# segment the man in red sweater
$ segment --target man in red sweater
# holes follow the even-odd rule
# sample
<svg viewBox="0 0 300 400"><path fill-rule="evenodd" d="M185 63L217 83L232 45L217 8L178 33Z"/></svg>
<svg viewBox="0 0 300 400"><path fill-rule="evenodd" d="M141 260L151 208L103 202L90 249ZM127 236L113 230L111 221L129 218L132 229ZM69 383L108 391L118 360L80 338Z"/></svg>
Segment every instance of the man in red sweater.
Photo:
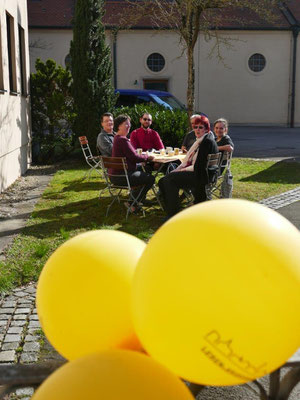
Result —
<svg viewBox="0 0 300 400"><path fill-rule="evenodd" d="M152 121L152 116L145 112L140 119L141 127L131 132L130 139L132 146L136 149L141 148L145 151L153 149L158 150L163 149L164 147L163 143L158 133L154 130L150 128Z"/></svg>

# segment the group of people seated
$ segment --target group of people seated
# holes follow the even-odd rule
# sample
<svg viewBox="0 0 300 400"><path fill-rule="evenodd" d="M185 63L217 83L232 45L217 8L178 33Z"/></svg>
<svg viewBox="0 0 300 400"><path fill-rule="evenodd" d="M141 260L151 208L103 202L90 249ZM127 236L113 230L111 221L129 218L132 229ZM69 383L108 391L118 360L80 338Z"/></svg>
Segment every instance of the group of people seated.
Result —
<svg viewBox="0 0 300 400"><path fill-rule="evenodd" d="M177 165L172 169L165 169L165 176L158 181L160 195L168 219L177 213L180 209L179 189L192 190L195 204L207 200L205 187L209 180L206 169L207 155L225 151L229 152L233 151L234 145L228 134L228 121L222 118L215 121L211 132L209 119L205 115L195 114L190 119L192 130L186 134L181 149L186 155L181 164ZM133 194L140 204L147 205L146 194L154 183L155 179L151 172L156 168L153 155L149 154L137 154L136 149L140 148L144 151L164 149L164 145L159 135L155 130L151 129L152 116L146 112L140 117L140 128L134 130L129 134L131 126L130 116L120 115L114 120L112 113L104 113L101 120L102 129L97 138L97 146L101 155L111 157L126 157L128 168L128 175L130 183L133 187L144 186L143 190L137 189ZM111 169L109 172L112 183L117 184L124 184L124 178L120 176L120 171ZM130 211L134 213L139 212L139 205L131 206Z"/></svg>

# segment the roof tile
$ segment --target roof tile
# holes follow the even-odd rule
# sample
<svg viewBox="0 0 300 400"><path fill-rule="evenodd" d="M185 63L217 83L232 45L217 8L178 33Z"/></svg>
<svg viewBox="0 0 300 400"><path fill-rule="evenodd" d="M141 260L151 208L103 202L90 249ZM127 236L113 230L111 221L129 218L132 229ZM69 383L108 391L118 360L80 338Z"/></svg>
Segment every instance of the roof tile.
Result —
<svg viewBox="0 0 300 400"><path fill-rule="evenodd" d="M30 28L56 28L72 28L72 19L74 14L75 0L28 0L28 19ZM276 23L267 22L253 17L249 12L235 11L229 9L225 11L222 9L222 18L219 28L231 29L252 28L277 28L285 29L289 27L287 20L279 10L276 11L277 18ZM104 18L104 24L108 26L118 25L121 17L130 6L126 2L126 0L107 0L105 8L106 12ZM137 22L132 25L136 28L151 28L155 27L148 15L145 13ZM290 9L300 25L300 0L290 0L289 5ZM163 27L160 23L159 27L171 28L171 24ZM216 15L220 11L215 11Z"/></svg>

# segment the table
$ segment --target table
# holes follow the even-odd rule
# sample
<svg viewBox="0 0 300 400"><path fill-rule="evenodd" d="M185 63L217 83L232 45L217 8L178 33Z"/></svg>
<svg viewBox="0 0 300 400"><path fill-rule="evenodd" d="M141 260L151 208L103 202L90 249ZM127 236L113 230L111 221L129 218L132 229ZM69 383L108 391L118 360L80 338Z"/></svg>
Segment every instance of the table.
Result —
<svg viewBox="0 0 300 400"><path fill-rule="evenodd" d="M149 155L154 157L153 163L157 163L161 165L159 167L156 171L155 169L154 176L156 177L161 170L165 164L167 164L171 162L178 161L182 162L187 154L182 154L172 156L166 155L157 154L152 152L153 153L149 153Z"/></svg>

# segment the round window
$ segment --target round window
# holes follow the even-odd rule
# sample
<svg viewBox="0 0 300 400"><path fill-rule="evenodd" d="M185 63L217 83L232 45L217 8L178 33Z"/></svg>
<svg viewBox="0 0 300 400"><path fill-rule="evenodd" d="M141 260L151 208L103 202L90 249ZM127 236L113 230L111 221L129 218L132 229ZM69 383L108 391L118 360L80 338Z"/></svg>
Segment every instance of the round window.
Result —
<svg viewBox="0 0 300 400"><path fill-rule="evenodd" d="M158 72L162 70L164 68L165 64L165 60L163 56L161 54L157 53L153 53L149 55L147 59L147 66L150 70L154 72Z"/></svg>
<svg viewBox="0 0 300 400"><path fill-rule="evenodd" d="M266 64L266 59L262 54L256 53L250 57L248 61L248 65L251 71L256 72L260 72L265 68Z"/></svg>

